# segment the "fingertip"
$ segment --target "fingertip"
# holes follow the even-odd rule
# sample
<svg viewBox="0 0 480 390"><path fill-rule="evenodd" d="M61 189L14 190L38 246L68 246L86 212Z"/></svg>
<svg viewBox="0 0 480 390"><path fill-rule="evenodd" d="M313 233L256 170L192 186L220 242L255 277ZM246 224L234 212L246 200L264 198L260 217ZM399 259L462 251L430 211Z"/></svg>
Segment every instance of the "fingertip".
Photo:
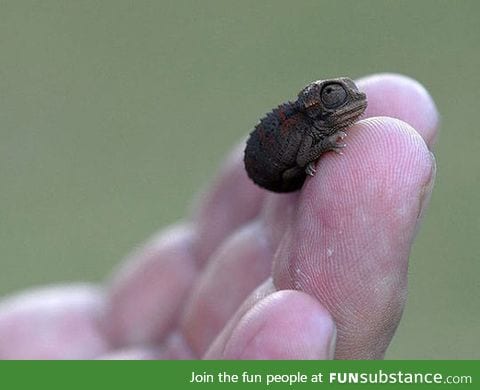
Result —
<svg viewBox="0 0 480 390"><path fill-rule="evenodd" d="M432 97L423 85L417 81L405 75L390 73L383 73L365 77L358 80L359 89L365 92L368 98L368 106L364 117L387 116L399 119L407 123L418 131L431 150L436 140L439 121L439 116L438 111Z"/></svg>
<svg viewBox="0 0 480 390"><path fill-rule="evenodd" d="M195 245L198 264L203 264L227 236L237 228L255 217L260 211L266 192L251 181L248 177L244 167L243 156L245 145L245 140L233 148L221 165L220 171L213 180L209 188L199 196L195 203L194 218L198 234L198 238Z"/></svg>
<svg viewBox="0 0 480 390"><path fill-rule="evenodd" d="M191 347L199 357L206 351L212 342L241 304L255 288L265 280L270 274L273 254L267 242L263 225L257 221L248 224L237 230L216 250L201 276L197 281L183 312L180 326Z"/></svg>
<svg viewBox="0 0 480 390"><path fill-rule="evenodd" d="M431 153L421 136L408 124L398 119L387 117L376 117L361 121L351 128L348 146L342 157L333 154L326 155L319 162L316 176L306 181L299 202L300 217L298 224L310 223L310 231L304 233L306 239L312 234L312 229L318 228L320 224L329 229L344 231L346 226L354 224L356 235L350 246L354 250L363 237L369 236L368 227L384 225L388 232L405 232L405 239L400 246L402 253L409 251L409 241L413 239L416 225L433 188L432 182L435 175L435 164Z"/></svg>
<svg viewBox="0 0 480 390"><path fill-rule="evenodd" d="M349 144L341 157L331 153L322 157L318 164L319 171L315 177L308 179L302 192L302 199L311 195L318 203L319 208L322 204L327 208L338 203L338 199L342 198L344 206L348 206L348 202L360 201L369 199L378 202L378 196L385 193L394 198L402 198L407 190L418 190L422 188L430 181L434 167L431 153L423 139L409 124L397 119L389 117L375 117L363 120L352 126L349 132Z"/></svg>
<svg viewBox="0 0 480 390"><path fill-rule="evenodd" d="M107 286L107 303L103 321L104 327L112 344L118 347L155 342L162 340L166 335L169 328L176 319L181 310L181 304L185 298L197 273L197 268L192 253L191 246L195 235L191 226L187 224L180 224L168 228L162 231L138 249L123 262L113 274Z"/></svg>
<svg viewBox="0 0 480 390"><path fill-rule="evenodd" d="M230 337L226 343L223 353L223 359L332 359L334 354L336 329L333 320L329 313L317 300L302 292L289 290L276 291L260 301L244 314L232 332Z"/></svg>
<svg viewBox="0 0 480 390"><path fill-rule="evenodd" d="M104 308L104 298L101 290L95 286L87 284L74 284L68 285L50 286L34 289L6 298L0 302L0 359L91 359L107 352L109 345L99 325L99 317Z"/></svg>

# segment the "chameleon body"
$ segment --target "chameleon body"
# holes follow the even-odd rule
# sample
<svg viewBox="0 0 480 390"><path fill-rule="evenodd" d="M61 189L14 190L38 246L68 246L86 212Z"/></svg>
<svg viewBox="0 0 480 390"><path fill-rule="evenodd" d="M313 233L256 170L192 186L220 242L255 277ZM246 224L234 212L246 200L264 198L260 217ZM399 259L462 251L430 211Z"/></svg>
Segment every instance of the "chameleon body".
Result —
<svg viewBox="0 0 480 390"><path fill-rule="evenodd" d="M301 90L296 100L283 103L262 118L251 133L247 142L244 157L245 167L249 177L258 185L268 190L276 192L292 192L300 189L308 175L313 176L315 172L314 162L326 151L339 151L346 146L342 141L346 134L344 130L357 121L366 108L367 104L366 95L360 91L351 79L343 77L334 79L314 81Z"/></svg>

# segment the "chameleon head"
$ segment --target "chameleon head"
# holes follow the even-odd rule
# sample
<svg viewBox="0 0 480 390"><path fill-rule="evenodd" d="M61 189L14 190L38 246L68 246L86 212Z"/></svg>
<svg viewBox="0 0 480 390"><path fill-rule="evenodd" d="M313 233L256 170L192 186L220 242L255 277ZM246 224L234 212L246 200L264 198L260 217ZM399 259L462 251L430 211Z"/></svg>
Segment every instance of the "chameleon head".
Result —
<svg viewBox="0 0 480 390"><path fill-rule="evenodd" d="M315 124L329 133L333 133L339 130L347 127L354 123L363 113L367 106L367 101L365 93L359 91L358 88L352 80L346 77L315 81L306 86L299 94L296 102L298 109L302 110L315 121Z"/></svg>

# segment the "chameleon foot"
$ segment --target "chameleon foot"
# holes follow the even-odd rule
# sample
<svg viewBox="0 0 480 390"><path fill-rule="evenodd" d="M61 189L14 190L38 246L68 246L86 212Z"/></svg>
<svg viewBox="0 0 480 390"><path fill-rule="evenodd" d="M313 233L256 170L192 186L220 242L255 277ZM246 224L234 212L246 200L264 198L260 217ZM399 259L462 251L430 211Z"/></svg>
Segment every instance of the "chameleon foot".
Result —
<svg viewBox="0 0 480 390"><path fill-rule="evenodd" d="M347 135L348 134L340 130L325 139L325 145L327 150L331 150L338 154L343 154L341 150L346 147L346 144L342 142L343 140Z"/></svg>
<svg viewBox="0 0 480 390"><path fill-rule="evenodd" d="M308 175L313 177L315 174L316 173L315 164L314 162L309 162L305 169L305 173Z"/></svg>

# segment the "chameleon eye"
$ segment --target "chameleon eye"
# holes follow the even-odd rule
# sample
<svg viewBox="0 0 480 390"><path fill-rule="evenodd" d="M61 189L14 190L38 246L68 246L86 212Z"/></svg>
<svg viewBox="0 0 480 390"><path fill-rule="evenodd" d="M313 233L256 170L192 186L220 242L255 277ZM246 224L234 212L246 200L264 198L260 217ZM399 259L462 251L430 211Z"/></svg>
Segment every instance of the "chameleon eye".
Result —
<svg viewBox="0 0 480 390"><path fill-rule="evenodd" d="M337 83L327 84L322 90L321 93L321 99L326 108L335 108L341 106L345 101L347 97L347 92L341 84Z"/></svg>

